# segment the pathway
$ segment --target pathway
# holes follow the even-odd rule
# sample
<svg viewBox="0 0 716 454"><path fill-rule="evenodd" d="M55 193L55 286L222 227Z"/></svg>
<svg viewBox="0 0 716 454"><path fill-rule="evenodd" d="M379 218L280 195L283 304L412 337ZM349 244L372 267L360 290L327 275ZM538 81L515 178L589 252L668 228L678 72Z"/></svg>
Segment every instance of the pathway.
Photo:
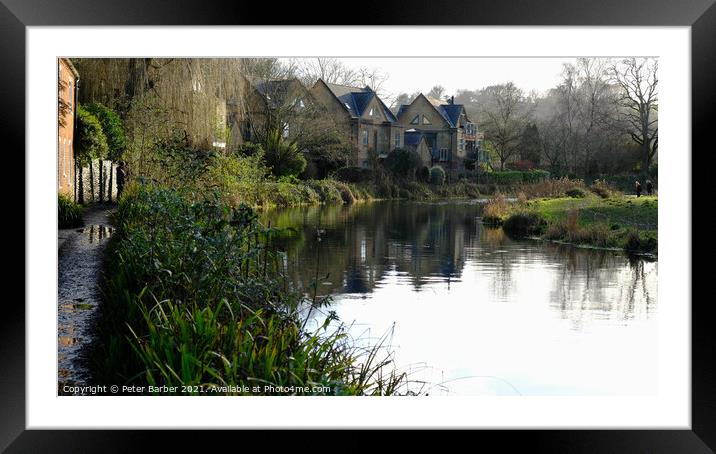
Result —
<svg viewBox="0 0 716 454"><path fill-rule="evenodd" d="M85 226L81 228L58 230L58 386L59 394L63 394L62 385L79 385L88 384L89 377L86 354L91 340L91 330L93 322L97 316L100 303L100 291L99 286L102 269L103 252L108 239L114 230L109 221L108 214L115 208L111 205L87 207L83 217Z"/></svg>

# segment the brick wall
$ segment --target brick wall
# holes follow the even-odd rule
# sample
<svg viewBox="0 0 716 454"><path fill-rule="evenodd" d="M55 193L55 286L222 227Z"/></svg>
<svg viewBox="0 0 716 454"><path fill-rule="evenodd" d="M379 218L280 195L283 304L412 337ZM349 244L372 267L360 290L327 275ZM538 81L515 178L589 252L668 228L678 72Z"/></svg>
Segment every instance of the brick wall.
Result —
<svg viewBox="0 0 716 454"><path fill-rule="evenodd" d="M63 86L59 89L58 98L67 103L70 107L69 111L62 117L63 122L58 122L58 147L57 151L58 177L58 189L59 193L67 195L74 199L75 195L74 183L75 179L74 156L74 115L75 107L76 73L70 62L66 59L58 59L58 79L62 82Z"/></svg>

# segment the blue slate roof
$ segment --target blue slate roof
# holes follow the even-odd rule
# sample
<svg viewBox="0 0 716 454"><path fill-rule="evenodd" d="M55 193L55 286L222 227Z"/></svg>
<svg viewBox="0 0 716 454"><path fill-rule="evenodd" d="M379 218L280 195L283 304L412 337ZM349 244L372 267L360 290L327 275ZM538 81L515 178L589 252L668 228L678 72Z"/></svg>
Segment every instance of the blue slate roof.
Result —
<svg viewBox="0 0 716 454"><path fill-rule="evenodd" d="M452 127L457 127L459 120L460 115L463 109L463 105L459 104L443 104L438 107L439 111Z"/></svg>
<svg viewBox="0 0 716 454"><path fill-rule="evenodd" d="M361 88L329 83L325 83L329 89L341 103L343 108L349 112L354 118L358 118L362 116L366 108L370 103L373 98L376 98L381 106L385 115L389 122L396 122L397 119L372 89L368 87Z"/></svg>

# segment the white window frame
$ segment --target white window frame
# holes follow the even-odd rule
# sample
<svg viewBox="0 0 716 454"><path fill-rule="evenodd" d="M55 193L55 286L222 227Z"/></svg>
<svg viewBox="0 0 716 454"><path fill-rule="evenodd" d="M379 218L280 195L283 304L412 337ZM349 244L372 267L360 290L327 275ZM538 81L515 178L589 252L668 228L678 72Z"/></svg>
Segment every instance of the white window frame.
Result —
<svg viewBox="0 0 716 454"><path fill-rule="evenodd" d="M367 147L369 144L369 133L367 129L365 129L362 131L363 135L362 144Z"/></svg>
<svg viewBox="0 0 716 454"><path fill-rule="evenodd" d="M394 135L394 146L395 148L399 148L400 146L400 134L397 130Z"/></svg>
<svg viewBox="0 0 716 454"><path fill-rule="evenodd" d="M442 162L447 162L448 160L448 149L446 148L440 148L439 151L439 161Z"/></svg>

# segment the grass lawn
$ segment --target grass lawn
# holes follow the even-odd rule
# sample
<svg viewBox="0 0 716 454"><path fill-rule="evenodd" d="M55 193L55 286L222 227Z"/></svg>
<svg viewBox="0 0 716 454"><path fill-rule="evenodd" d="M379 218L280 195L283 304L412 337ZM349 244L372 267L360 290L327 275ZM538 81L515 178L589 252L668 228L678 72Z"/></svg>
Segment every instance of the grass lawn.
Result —
<svg viewBox="0 0 716 454"><path fill-rule="evenodd" d="M579 213L579 224L585 227L597 223L605 223L611 225L617 225L621 227L635 227L641 230L657 230L658 218L658 198L654 196L637 197L629 197L625 196L616 198L603 199L593 194L589 194L584 198L572 198L566 197L562 198L533 200L528 202L528 207L533 209L547 221L558 221L566 219L570 210L576 209Z"/></svg>
<svg viewBox="0 0 716 454"><path fill-rule="evenodd" d="M605 199L590 193L583 198L573 198L567 197L548 199L535 199L509 207L505 227L527 223L533 223L532 227L522 225L521 230L541 230L541 238L578 244L585 244L599 247L620 248L633 252L644 252L657 253L658 215L658 198L653 196L640 197L618 196ZM539 215L530 221L523 213L533 213ZM541 228L538 219L544 220ZM515 222L509 223L511 216Z"/></svg>

